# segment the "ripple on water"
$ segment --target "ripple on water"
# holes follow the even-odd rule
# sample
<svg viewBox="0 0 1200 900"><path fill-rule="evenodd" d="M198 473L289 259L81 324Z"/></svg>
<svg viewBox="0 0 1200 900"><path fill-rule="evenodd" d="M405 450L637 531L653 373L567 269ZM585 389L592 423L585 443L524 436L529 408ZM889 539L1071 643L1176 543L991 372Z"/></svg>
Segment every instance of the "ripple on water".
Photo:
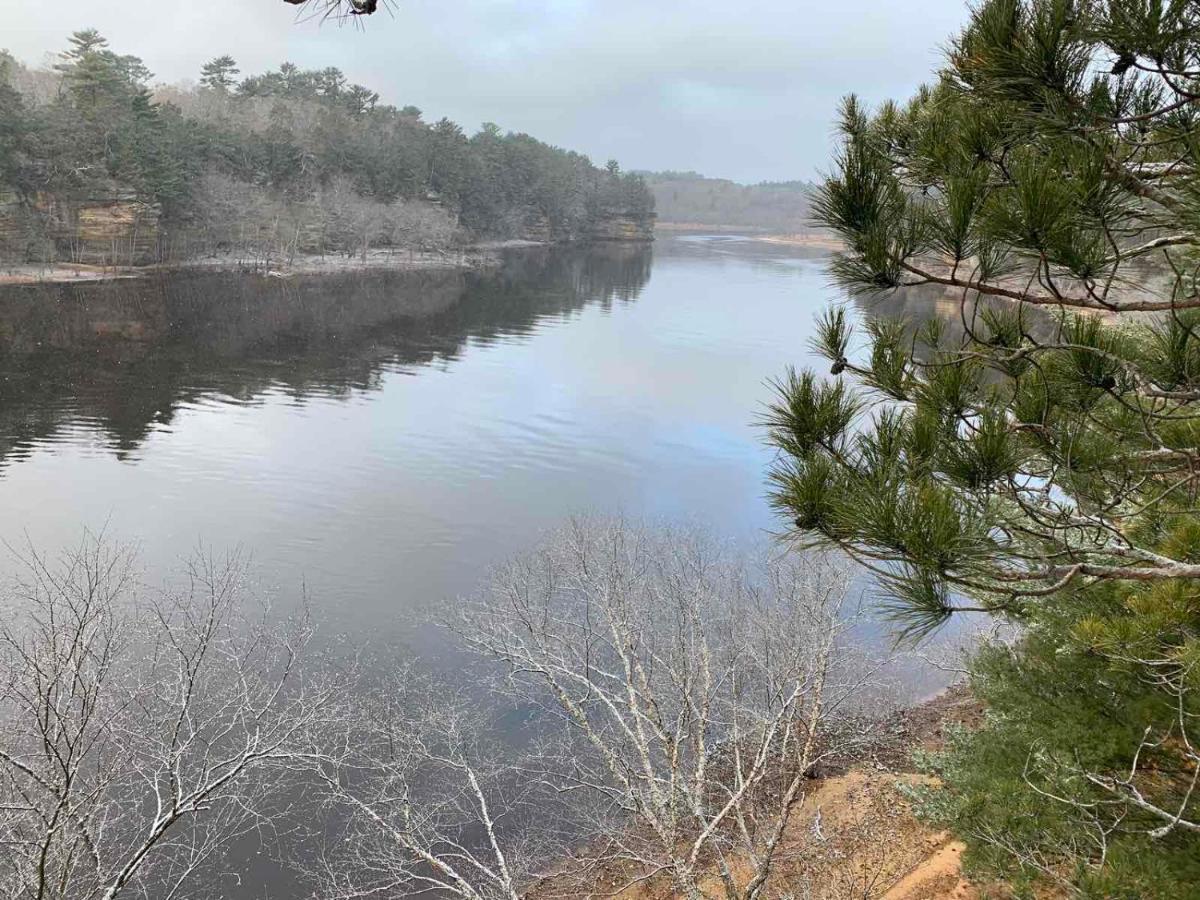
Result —
<svg viewBox="0 0 1200 900"><path fill-rule="evenodd" d="M397 611L469 589L491 563L527 546L567 515L584 510L683 515L738 533L757 533L773 523L763 498L761 434L751 427L768 395L767 379L804 360L814 312L830 296L824 274L811 260L747 241L662 241L653 251L549 254L541 263L448 289L460 293L415 305L433 311L412 317L403 282L339 289L336 321L328 322L329 300L315 293L277 302L270 290L225 309L228 285L206 292L202 278L166 290L178 323L230 320L221 335L181 330L160 346L139 346L137 359L97 357L91 348L35 363L42 369L15 374L40 390L0 395L0 504L5 510L1 538L26 530L47 546L69 542L84 523L141 541L151 570L170 568L198 540L250 548L262 577L280 586L302 583L345 627L381 634L400 628Z"/></svg>

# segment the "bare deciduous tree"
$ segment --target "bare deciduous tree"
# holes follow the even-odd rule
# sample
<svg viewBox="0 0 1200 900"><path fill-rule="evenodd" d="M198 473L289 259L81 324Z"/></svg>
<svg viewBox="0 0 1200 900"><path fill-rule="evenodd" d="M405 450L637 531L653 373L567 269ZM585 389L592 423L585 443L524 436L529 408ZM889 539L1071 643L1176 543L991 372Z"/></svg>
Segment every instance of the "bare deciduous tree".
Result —
<svg viewBox="0 0 1200 900"><path fill-rule="evenodd" d="M249 615L241 600L242 569L236 558L220 562L200 554L190 565L185 587L148 596L137 583L131 554L90 536L74 551L55 562L33 552L25 558L27 578L7 596L0 631L0 895L12 898L179 898L196 888L194 876L263 818L301 747L301 735L314 727L336 693L334 686L308 684L298 666L312 633L302 618L280 623Z"/></svg>
<svg viewBox="0 0 1200 900"><path fill-rule="evenodd" d="M345 729L326 732L311 758L317 774L326 787L326 819L332 833L317 868L323 898L394 897L426 892L469 900L517 900L533 880L535 867L562 852L559 827L561 801L542 781L523 778L520 752L510 744L486 740L488 716L473 704L406 671L359 695L346 709Z"/></svg>
<svg viewBox="0 0 1200 900"><path fill-rule="evenodd" d="M515 730L501 718L405 669L370 687L303 673L299 664L312 633L303 619L279 623L245 613L240 564L196 558L184 588L149 596L137 586L130 555L92 538L57 563L30 553L27 579L6 597L0 651L0 891L13 898L184 897L199 885L196 877L248 832L287 820L286 797L312 802L311 785L321 786L322 816L310 816L320 847L299 866L320 881L322 897L406 896L418 892L480 900L609 894L646 879L667 879L690 900L760 898L788 844L788 825L819 765L866 742L863 691L875 670L855 647L847 573L827 557L785 557L751 573L711 542L689 532L651 530L616 521L577 521L530 555L499 570L484 593L461 605L451 626L486 662L500 664L496 685L516 699L529 730Z"/></svg>
<svg viewBox="0 0 1200 900"><path fill-rule="evenodd" d="M850 658L849 573L829 557L791 556L768 563L762 573L748 573L702 535L678 531L655 532L616 521L577 521L537 552L499 572L486 598L466 608L458 629L473 647L507 664L513 684L544 692L586 749L571 756L568 770L553 774L564 786L598 795L607 820L596 830L609 836L582 857L598 866L624 865L631 880L666 875L687 898L721 897L750 900L763 894L789 823L817 766L865 736L839 723L870 674ZM628 827L611 829L612 820L627 820Z"/></svg>

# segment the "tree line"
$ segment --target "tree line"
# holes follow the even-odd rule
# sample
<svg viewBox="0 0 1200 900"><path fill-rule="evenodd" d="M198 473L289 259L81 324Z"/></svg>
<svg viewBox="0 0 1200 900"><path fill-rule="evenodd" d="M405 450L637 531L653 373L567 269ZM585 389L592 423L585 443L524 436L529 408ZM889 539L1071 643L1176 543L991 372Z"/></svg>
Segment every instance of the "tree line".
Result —
<svg viewBox="0 0 1200 900"><path fill-rule="evenodd" d="M802 233L813 229L810 210L810 201L815 186L803 181L765 182L749 185L718 178L709 178L694 172L644 172L645 180L654 196L659 219L664 223L767 231L783 234Z"/></svg>
<svg viewBox="0 0 1200 900"><path fill-rule="evenodd" d="M419 108L381 104L378 93L350 81L335 67L311 72L286 62L276 70L242 78L234 59L222 55L204 65L197 87L151 86L152 75L138 57L115 53L95 30L77 31L53 68L33 71L0 53L0 193L26 214L23 253L37 259L52 238L57 205L125 196L152 207L178 254L269 240L290 250L349 249L378 244L403 245L423 241L443 245L461 237L565 239L584 238L607 217L618 213L647 218L654 202L639 176L622 173L615 160L597 168L587 157L487 123L472 136L448 118L426 123Z"/></svg>

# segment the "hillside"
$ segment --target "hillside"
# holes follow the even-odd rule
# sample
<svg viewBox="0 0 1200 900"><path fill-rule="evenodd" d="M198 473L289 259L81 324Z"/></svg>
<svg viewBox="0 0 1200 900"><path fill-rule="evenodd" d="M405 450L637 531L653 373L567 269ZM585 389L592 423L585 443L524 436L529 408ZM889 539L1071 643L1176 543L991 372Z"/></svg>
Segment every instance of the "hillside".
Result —
<svg viewBox="0 0 1200 900"><path fill-rule="evenodd" d="M219 56L203 68L199 85L159 85L138 57L114 52L98 32L78 31L51 67L31 68L0 51L0 262L139 264L224 255L291 260L298 255L332 252L363 255L380 246L438 250L481 239L556 241L649 238L654 200L639 176L622 173L615 160L597 168L586 156L487 124L471 136L449 119L426 122L420 109L383 104L372 89L352 83L336 68L308 71L291 64L241 79L235 60Z"/></svg>
<svg viewBox="0 0 1200 900"><path fill-rule="evenodd" d="M693 172L641 173L654 198L659 225L665 228L706 227L780 234L800 234L814 230L809 211L809 197L813 186L803 181L773 182L745 185L724 179L708 178Z"/></svg>

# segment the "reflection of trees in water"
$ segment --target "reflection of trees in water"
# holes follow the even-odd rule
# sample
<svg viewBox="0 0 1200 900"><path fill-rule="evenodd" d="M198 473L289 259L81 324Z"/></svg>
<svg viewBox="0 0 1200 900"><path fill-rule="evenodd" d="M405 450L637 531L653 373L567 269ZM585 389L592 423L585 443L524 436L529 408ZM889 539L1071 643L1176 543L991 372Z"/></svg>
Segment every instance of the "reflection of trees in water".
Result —
<svg viewBox="0 0 1200 900"><path fill-rule="evenodd" d="M385 370L457 358L468 339L483 345L502 337L528 335L545 319L572 313L594 303L606 308L636 299L649 277L652 252L645 246L612 245L586 249L520 251L509 255L501 268L490 272L414 271L271 279L226 273L188 273L87 285L50 285L15 288L0 293L0 460L25 457L34 443L51 440L67 426L84 426L104 433L119 455L134 451L156 424L169 423L180 405L215 395L249 402L268 390L284 391L298 398L345 395L376 389Z"/></svg>

